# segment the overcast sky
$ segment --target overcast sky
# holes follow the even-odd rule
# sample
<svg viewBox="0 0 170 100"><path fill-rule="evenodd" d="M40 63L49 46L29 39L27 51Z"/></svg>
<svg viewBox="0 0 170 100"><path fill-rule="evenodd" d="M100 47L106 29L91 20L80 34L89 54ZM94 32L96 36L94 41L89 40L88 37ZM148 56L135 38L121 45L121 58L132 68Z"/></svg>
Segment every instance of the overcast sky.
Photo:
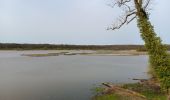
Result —
<svg viewBox="0 0 170 100"><path fill-rule="evenodd" d="M17 43L42 43L65 44L123 44L144 44L140 37L135 21L128 25L123 27L119 30L115 31L108 31L105 29L113 24L113 23L120 14L120 10L114 9L108 6L108 0L0 0L0 42ZM150 19L155 27L157 33L162 39L165 44L170 44L170 19L169 21L170 15L170 0L152 0L154 1L151 7L152 7Z"/></svg>

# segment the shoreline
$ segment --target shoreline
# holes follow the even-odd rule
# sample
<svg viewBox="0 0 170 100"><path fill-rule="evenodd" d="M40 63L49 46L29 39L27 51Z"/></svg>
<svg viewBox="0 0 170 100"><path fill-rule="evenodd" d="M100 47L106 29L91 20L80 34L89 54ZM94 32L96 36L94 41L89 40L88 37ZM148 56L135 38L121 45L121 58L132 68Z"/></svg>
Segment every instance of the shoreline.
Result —
<svg viewBox="0 0 170 100"><path fill-rule="evenodd" d="M74 55L80 55L95 56L132 56L147 55L147 52L141 52L134 50L0 50L0 52L22 52L21 56L39 57L48 56L54 56L65 55L69 56Z"/></svg>
<svg viewBox="0 0 170 100"><path fill-rule="evenodd" d="M160 84L153 79L152 78L150 79L146 79L148 80L142 79L138 82L134 83L117 84L107 83L102 83L102 86L98 87L95 91L96 91L96 95L91 99L94 100L168 100L169 97L167 93L161 90Z"/></svg>

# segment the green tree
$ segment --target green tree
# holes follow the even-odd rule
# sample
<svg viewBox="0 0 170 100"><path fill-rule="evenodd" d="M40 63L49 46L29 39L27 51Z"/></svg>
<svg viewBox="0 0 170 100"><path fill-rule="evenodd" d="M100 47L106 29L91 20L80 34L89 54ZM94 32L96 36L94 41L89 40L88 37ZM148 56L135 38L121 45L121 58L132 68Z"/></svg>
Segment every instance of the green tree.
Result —
<svg viewBox="0 0 170 100"><path fill-rule="evenodd" d="M153 71L152 72L152 76L160 82L161 84L162 89L168 91L170 87L170 60L167 52L167 48L166 45L162 44L161 38L157 36L154 30L154 28L151 24L149 20L149 16L148 11L151 0L114 0L114 2L113 6L117 5L118 7L123 8L124 12L125 10L125 14L124 16L120 18L119 22L117 24L110 28L107 28L113 30L121 28L124 24L128 24L129 23L135 19L137 19L137 25L141 34L141 36L145 43L145 46L147 50L149 55L149 59L150 65Z"/></svg>

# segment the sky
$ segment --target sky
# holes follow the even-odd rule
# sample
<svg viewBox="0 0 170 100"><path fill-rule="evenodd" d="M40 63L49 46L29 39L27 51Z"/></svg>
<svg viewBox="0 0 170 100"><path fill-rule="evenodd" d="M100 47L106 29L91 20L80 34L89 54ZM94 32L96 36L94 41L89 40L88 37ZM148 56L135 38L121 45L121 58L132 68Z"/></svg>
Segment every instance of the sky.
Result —
<svg viewBox="0 0 170 100"><path fill-rule="evenodd" d="M108 6L110 2L107 0L0 0L0 43L41 43L60 44L95 45L103 45L126 44L143 44L142 40L135 21L134 21L128 25L123 26L121 29L113 31L109 30L105 30L110 26L111 26L121 14L121 12L119 9ZM170 5L170 0L153 0L151 7L152 8L150 18L151 21L154 26L156 33L163 39L163 43L170 44L170 26L169 28L170 22L170 8L169 3Z"/></svg>

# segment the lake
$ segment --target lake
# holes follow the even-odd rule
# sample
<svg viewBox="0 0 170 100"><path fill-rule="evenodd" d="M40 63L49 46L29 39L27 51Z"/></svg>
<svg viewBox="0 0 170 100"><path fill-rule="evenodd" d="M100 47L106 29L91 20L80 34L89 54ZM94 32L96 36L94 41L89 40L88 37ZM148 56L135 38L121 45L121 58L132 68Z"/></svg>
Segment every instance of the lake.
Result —
<svg viewBox="0 0 170 100"><path fill-rule="evenodd" d="M146 55L138 56L99 56L77 55L67 56L65 55L45 57L33 57L21 56L21 54L38 53L46 53L50 51L0 51L0 100L89 100L92 95L92 89L97 85L99 85L104 82L121 83L129 83L136 82L131 79L135 78L139 78L144 79L148 78L147 72L148 68L148 58Z"/></svg>

